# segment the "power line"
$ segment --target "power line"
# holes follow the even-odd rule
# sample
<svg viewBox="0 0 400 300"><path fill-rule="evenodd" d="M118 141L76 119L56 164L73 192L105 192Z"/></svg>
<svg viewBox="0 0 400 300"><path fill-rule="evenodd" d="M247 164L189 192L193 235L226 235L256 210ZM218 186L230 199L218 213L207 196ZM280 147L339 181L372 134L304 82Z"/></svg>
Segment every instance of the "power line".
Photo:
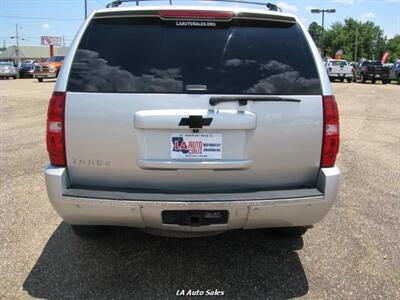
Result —
<svg viewBox="0 0 400 300"><path fill-rule="evenodd" d="M0 17L7 18L22 19L39 20L55 20L72 21L79 21L82 19L76 18L49 18L31 17L14 16L4 15L0 15Z"/></svg>
<svg viewBox="0 0 400 300"><path fill-rule="evenodd" d="M94 0L100 4L104 5L105 6L108 4L103 2L102 2L98 0Z"/></svg>

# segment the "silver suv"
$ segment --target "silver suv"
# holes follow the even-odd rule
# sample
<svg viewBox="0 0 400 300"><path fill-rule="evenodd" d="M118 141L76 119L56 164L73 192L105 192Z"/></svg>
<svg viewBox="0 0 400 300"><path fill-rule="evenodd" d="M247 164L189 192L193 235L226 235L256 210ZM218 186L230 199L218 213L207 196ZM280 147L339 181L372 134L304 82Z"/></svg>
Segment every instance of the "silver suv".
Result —
<svg viewBox="0 0 400 300"><path fill-rule="evenodd" d="M300 235L325 216L336 199L341 173L335 165L339 144L339 122L337 106L326 71L317 49L303 25L296 16L263 8L205 5L195 6L152 6L118 7L95 11L87 20L77 35L66 58L49 104L47 126L47 142L50 164L45 171L47 189L50 200L58 214L80 237L101 234L107 226L130 226L156 232L200 235L233 229L280 228L286 234Z"/></svg>

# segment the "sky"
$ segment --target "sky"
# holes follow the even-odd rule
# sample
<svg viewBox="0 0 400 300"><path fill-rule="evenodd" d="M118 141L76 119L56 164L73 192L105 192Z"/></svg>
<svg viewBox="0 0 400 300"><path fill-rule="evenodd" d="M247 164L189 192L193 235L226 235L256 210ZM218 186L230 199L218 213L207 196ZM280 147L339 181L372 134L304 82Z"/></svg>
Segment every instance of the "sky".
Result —
<svg viewBox="0 0 400 300"><path fill-rule="evenodd" d="M40 45L40 36L47 35L64 37L66 46L70 45L77 31L84 20L84 0L0 0L0 44L8 46L15 45L15 39L10 38L16 36L16 24L18 24L19 36L24 40L20 40L20 45ZM310 9L315 8L337 9L335 14L325 14L325 28L329 28L333 22L342 22L347 16L363 21L369 20L380 26L388 38L400 33L400 0L284 0L268 1L253 0L251 1L276 3L286 12L292 13L300 17L307 27L313 20L321 25L321 14L311 14ZM87 0L88 6L88 14L95 10L104 8L110 0ZM175 4L189 3L194 1L184 1L172 0ZM168 4L168 0L164 1L155 1L151 3L158 4L163 3ZM143 6L149 5L144 2ZM203 5L214 5L208 3Z"/></svg>

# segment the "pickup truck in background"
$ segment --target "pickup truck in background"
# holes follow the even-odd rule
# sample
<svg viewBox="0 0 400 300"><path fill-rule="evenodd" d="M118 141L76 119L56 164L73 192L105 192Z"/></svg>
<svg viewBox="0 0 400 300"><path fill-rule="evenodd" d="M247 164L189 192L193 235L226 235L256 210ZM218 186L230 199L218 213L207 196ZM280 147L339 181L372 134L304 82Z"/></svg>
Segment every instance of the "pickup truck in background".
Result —
<svg viewBox="0 0 400 300"><path fill-rule="evenodd" d="M367 80L371 80L371 81L374 85L377 80L381 80L383 84L387 84L389 81L389 70L388 68L383 66L381 62L378 61L366 60L362 62L361 62L358 67L356 73L356 78L360 80L361 83L366 83Z"/></svg>
<svg viewBox="0 0 400 300"><path fill-rule="evenodd" d="M40 64L36 65L33 73L33 77L39 81L37 82L43 82L43 79L52 79L57 78L62 65L64 60L64 56L54 56L50 58L45 62Z"/></svg>
<svg viewBox="0 0 400 300"><path fill-rule="evenodd" d="M331 59L326 62L326 68L330 81L335 81L333 80L338 79L342 82L346 79L348 83L352 82L353 78L353 75L352 68L348 63L346 60L332 59Z"/></svg>

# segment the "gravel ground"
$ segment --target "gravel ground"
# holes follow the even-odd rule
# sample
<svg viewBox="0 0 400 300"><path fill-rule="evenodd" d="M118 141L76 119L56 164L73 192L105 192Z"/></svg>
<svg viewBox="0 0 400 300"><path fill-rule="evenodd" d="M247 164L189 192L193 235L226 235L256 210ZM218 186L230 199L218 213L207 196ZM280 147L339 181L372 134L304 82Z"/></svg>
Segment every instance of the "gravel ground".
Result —
<svg viewBox="0 0 400 300"><path fill-rule="evenodd" d="M177 289L224 291L224 297L231 299L285 299L294 297L336 299L400 299L400 125L400 86L394 84L386 85L335 83L334 90L340 107L342 143L338 164L345 176L338 201L326 218L307 233L302 239L286 240L272 236L262 230L229 232L218 236L196 239L175 239L150 236L132 229L114 228L110 236L97 240L84 241L74 236L68 225L61 222L47 199L42 171L47 162L44 138L47 103L55 82L38 83L32 79L0 81L0 186L0 299L31 298L57 299L62 298L87 299L121 298L140 299L174 299Z"/></svg>

